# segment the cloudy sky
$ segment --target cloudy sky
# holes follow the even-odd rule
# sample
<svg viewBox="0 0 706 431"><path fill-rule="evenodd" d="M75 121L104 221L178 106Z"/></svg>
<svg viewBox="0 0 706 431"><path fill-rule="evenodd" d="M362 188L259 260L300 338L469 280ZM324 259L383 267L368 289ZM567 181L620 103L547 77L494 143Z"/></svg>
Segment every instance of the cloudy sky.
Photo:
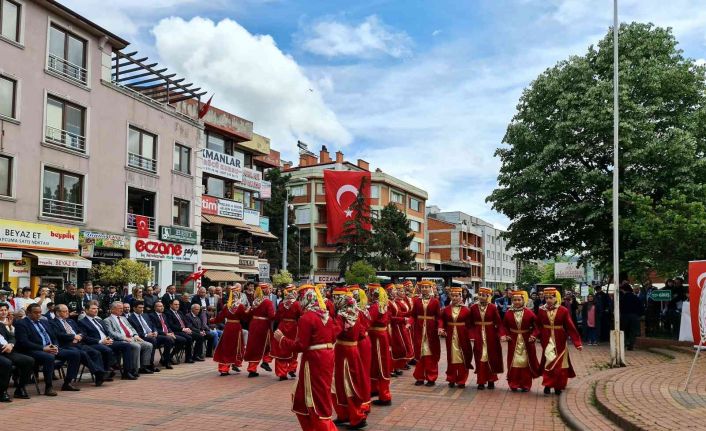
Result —
<svg viewBox="0 0 706 431"><path fill-rule="evenodd" d="M134 47L215 94L214 105L254 121L256 131L269 137L285 159L296 160L296 140L306 141L315 152L325 143L332 152L341 149L349 160L362 159L429 192L429 202L447 210L462 210L504 227L509 221L486 205L485 198L495 186L499 162L493 155L513 114L520 94L540 72L571 55L580 55L607 32L612 22L612 0L338 0L316 1L263 0L126 0L110 2L99 0L63 0L63 3L132 42ZM621 0L621 22L642 21L672 27L687 57L706 58L706 8L701 0Z"/></svg>

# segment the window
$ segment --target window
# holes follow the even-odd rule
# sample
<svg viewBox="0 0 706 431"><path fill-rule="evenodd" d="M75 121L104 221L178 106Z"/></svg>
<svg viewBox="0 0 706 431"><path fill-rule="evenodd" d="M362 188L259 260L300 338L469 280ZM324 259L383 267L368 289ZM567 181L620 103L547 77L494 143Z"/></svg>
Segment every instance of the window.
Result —
<svg viewBox="0 0 706 431"><path fill-rule="evenodd" d="M420 253L420 243L416 241L412 241L410 244L410 250L416 253Z"/></svg>
<svg viewBox="0 0 706 431"><path fill-rule="evenodd" d="M0 195L5 196L12 196L12 158L5 156L0 156Z"/></svg>
<svg viewBox="0 0 706 431"><path fill-rule="evenodd" d="M400 193L395 191L391 191L391 201L396 203L403 204L404 204L404 198L403 194Z"/></svg>
<svg viewBox="0 0 706 431"><path fill-rule="evenodd" d="M0 33L3 37L19 43L20 29L20 5L10 0L0 0Z"/></svg>
<svg viewBox="0 0 706 431"><path fill-rule="evenodd" d="M17 84L15 80L0 75L0 116L3 116L11 118L16 118L16 109L15 105L16 97L16 88Z"/></svg>
<svg viewBox="0 0 706 431"><path fill-rule="evenodd" d="M306 208L296 208L295 211L295 223L298 224L309 224L311 221L311 213L310 209L305 207Z"/></svg>
<svg viewBox="0 0 706 431"><path fill-rule="evenodd" d="M371 219L379 219L380 217L380 210L372 210L371 208L370 213Z"/></svg>
<svg viewBox="0 0 706 431"><path fill-rule="evenodd" d="M410 220L410 229L415 232L420 232L421 230L421 225L418 221L412 220Z"/></svg>
<svg viewBox="0 0 706 431"><path fill-rule="evenodd" d="M179 144L174 144L173 165L173 169L176 171L181 172L186 174L190 174L190 148Z"/></svg>
<svg viewBox="0 0 706 431"><path fill-rule="evenodd" d="M306 190L305 185L299 185L295 186L291 186L289 195L295 197L300 196L305 196L306 194Z"/></svg>
<svg viewBox="0 0 706 431"><path fill-rule="evenodd" d="M85 131L85 108L52 96L47 97L46 118L46 125L45 138L47 142L63 146L84 153L86 152Z"/></svg>
<svg viewBox="0 0 706 431"><path fill-rule="evenodd" d="M370 190L371 194L371 198L372 198L376 199L380 197L380 186L378 185L371 185L371 189Z"/></svg>
<svg viewBox="0 0 706 431"><path fill-rule="evenodd" d="M43 192L42 215L47 216L79 221L83 221L83 176L49 168L45 168L43 179Z"/></svg>
<svg viewBox="0 0 706 431"><path fill-rule="evenodd" d="M325 187L323 183L317 183L316 186L317 195L322 196L320 195L325 195Z"/></svg>
<svg viewBox="0 0 706 431"><path fill-rule="evenodd" d="M83 84L87 84L86 45L86 41L71 33L54 25L50 26L49 43L48 68L53 71L58 73L65 77L75 80Z"/></svg>
<svg viewBox="0 0 706 431"><path fill-rule="evenodd" d="M416 199L412 198L410 198L409 201L409 208L415 211L420 211L420 201Z"/></svg>
<svg viewBox="0 0 706 431"><path fill-rule="evenodd" d="M144 216L148 218L149 225L149 229L153 231L155 230L155 210L156 194L153 192L137 189L138 188L128 187L127 198L126 228L136 229L137 225L137 216Z"/></svg>
<svg viewBox="0 0 706 431"><path fill-rule="evenodd" d="M156 174L157 168L156 150L157 142L157 136L131 126L129 129L128 156L128 165L133 167L151 172Z"/></svg>
<svg viewBox="0 0 706 431"><path fill-rule="evenodd" d="M207 148L217 152L224 153L233 156L235 151L234 150L233 141L220 134L210 131L206 131L206 144Z"/></svg>
<svg viewBox="0 0 706 431"><path fill-rule="evenodd" d="M188 227L190 218L189 216L190 202L187 200L176 198L174 198L173 203L172 218L173 216L173 224L177 226L181 226Z"/></svg>

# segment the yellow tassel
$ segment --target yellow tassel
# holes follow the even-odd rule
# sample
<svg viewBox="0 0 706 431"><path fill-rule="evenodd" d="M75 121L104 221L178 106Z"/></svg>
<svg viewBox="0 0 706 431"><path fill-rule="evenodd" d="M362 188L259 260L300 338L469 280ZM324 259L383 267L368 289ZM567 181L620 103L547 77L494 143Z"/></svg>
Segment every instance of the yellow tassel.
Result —
<svg viewBox="0 0 706 431"><path fill-rule="evenodd" d="M382 308L386 308L389 302L387 293L385 289L381 287L378 287L378 297L379 303Z"/></svg>
<svg viewBox="0 0 706 431"><path fill-rule="evenodd" d="M318 304L320 308L320 309L325 311L327 310L326 305L324 301L323 297L318 287L314 287L314 290L316 294Z"/></svg>
<svg viewBox="0 0 706 431"><path fill-rule="evenodd" d="M255 297L259 299L262 299L263 295L263 292L260 286L258 286L255 291Z"/></svg>
<svg viewBox="0 0 706 431"><path fill-rule="evenodd" d="M364 289L360 288L358 288L359 300L359 302L363 308L367 307L368 301L368 299Z"/></svg>
<svg viewBox="0 0 706 431"><path fill-rule="evenodd" d="M234 302L233 289L229 289L229 294L228 298L227 305L228 308L232 308L233 302Z"/></svg>

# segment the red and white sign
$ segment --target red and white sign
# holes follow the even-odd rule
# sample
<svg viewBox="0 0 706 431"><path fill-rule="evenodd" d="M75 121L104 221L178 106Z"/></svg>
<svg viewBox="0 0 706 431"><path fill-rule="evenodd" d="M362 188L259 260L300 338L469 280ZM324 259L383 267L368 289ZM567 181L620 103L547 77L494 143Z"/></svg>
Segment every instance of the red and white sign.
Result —
<svg viewBox="0 0 706 431"><path fill-rule="evenodd" d="M327 223L327 244L338 244L340 236L344 233L344 226L347 221L352 221L356 218L357 214L350 208L360 194L365 198L369 213L370 195L370 184L371 176L370 172L340 171L328 170L324 170L324 184L326 195ZM370 224L363 228L370 229Z"/></svg>
<svg viewBox="0 0 706 431"><path fill-rule="evenodd" d="M81 258L74 258L70 256L63 257L57 256L49 256L39 255L37 252L38 265L43 266L48 266L66 268L79 268L86 269L91 268L92 262L89 260Z"/></svg>
<svg viewBox="0 0 706 431"><path fill-rule="evenodd" d="M244 219L244 207L242 203L225 199L220 199L209 196L202 196L202 214L209 215L215 215L232 218L240 220Z"/></svg>
<svg viewBox="0 0 706 431"><path fill-rule="evenodd" d="M261 182L260 195L260 199L267 200L271 199L271 183L268 181L264 180Z"/></svg>
<svg viewBox="0 0 706 431"><path fill-rule="evenodd" d="M247 168L243 168L243 177L241 186L247 189L250 189L258 192L261 190L262 176L261 172L253 169Z"/></svg>
<svg viewBox="0 0 706 431"><path fill-rule="evenodd" d="M210 196L202 195L202 214L209 215L218 215L218 203L219 199Z"/></svg>
<svg viewBox="0 0 706 431"><path fill-rule="evenodd" d="M181 263L190 263L194 264L198 262L200 250L199 246L173 243L150 239L131 237L130 246L130 257L134 259L157 260L168 260Z"/></svg>
<svg viewBox="0 0 706 431"><path fill-rule="evenodd" d="M691 323L694 342L694 345L699 345L701 341L701 333L702 335L701 325L706 331L706 317L704 312L700 312L701 307L706 307L706 303L702 303L702 299L706 296L706 290L703 289L706 287L706 261L690 261L688 269L689 301L690 305Z"/></svg>
<svg viewBox="0 0 706 431"><path fill-rule="evenodd" d="M137 234L139 238L149 238L149 221L148 217L141 215L135 215L135 222L137 229Z"/></svg>

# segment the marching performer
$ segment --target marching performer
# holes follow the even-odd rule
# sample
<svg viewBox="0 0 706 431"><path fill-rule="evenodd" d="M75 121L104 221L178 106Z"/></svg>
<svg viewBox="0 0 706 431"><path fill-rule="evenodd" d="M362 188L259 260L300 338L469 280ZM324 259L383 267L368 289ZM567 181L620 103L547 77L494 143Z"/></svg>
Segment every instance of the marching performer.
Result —
<svg viewBox="0 0 706 431"><path fill-rule="evenodd" d="M435 285L432 281L422 281L417 284L421 289L421 297L415 298L411 316L415 318L414 329L414 346L416 363L413 375L416 380L415 385L423 385L426 379L426 386L434 386L438 375L438 363L440 359L440 345L439 332L443 331L440 326L440 301L434 297Z"/></svg>
<svg viewBox="0 0 706 431"><path fill-rule="evenodd" d="M298 382L293 397L293 405L292 410L296 415L303 431L335 431L336 427L332 421L331 385L333 381L334 356L334 343L341 329L334 317L330 316L320 292L313 285L304 285L299 288L299 300L302 314L299 320L296 339L289 339L279 330L275 331L274 338L285 349L295 353L302 352Z"/></svg>
<svg viewBox="0 0 706 431"><path fill-rule="evenodd" d="M246 309L241 300L241 287L230 286L228 289L228 299L227 304L216 317L211 319L211 323L220 323L225 322L223 332L214 352L213 360L218 363L218 370L221 376L227 376L231 367L238 373L243 361L244 347L241 322L246 316Z"/></svg>
<svg viewBox="0 0 706 431"><path fill-rule="evenodd" d="M445 335L447 354L447 362L446 379L449 387L457 386L460 388L464 388L469 373L469 369L474 369L471 364L473 356L468 329L470 325L470 312L468 308L463 305L462 288L456 287L451 287L450 293L451 302L449 306L445 307L442 311L441 319L443 323L443 335Z"/></svg>
<svg viewBox="0 0 706 431"><path fill-rule="evenodd" d="M356 306L359 312L358 321L361 327L358 340L358 348L360 356L364 364L370 364L372 360L372 347L368 331L371 324L371 318L368 309L368 300L365 291L357 285L348 286L356 302ZM370 366L365 366L362 371L362 376L361 387L363 400L362 407L366 414L370 412L371 396Z"/></svg>
<svg viewBox="0 0 706 431"><path fill-rule="evenodd" d="M386 287L389 300L390 324L390 338L392 369L392 376L398 376L403 374L402 370L412 358L409 354L412 350L408 345L411 340L408 335L409 333L407 327L409 324L407 320L409 314L406 307L402 302L398 300L398 293L403 287L390 284Z"/></svg>
<svg viewBox="0 0 706 431"><path fill-rule="evenodd" d="M248 317L250 317L248 339L244 359L248 364L248 378L260 376L257 372L257 365L261 362L260 366L267 371L271 372L272 370L269 364L273 361L270 355L271 333L271 325L275 315L274 305L269 298L270 292L270 285L265 283L260 283L255 292L255 297L252 306L248 311Z"/></svg>
<svg viewBox="0 0 706 431"><path fill-rule="evenodd" d="M289 339L296 339L297 331L297 321L302 311L296 298L296 286L290 284L283 291L285 296L284 300L279 304L275 319L278 324L277 328ZM273 342L271 346L271 354L275 361L275 373L279 378L280 381L288 380L288 375L293 378L296 378L297 360L297 356L290 351L289 352L282 348L278 342Z"/></svg>
<svg viewBox="0 0 706 431"><path fill-rule="evenodd" d="M405 297L404 301L408 308L408 318L409 328L408 330L410 338L412 341L410 345L411 349L411 355L412 359L408 363L407 367L404 369L409 369L411 365L416 365L414 346L414 336L415 318L411 315L414 304L414 298L417 297L417 290L413 283L409 280L405 280L403 283Z"/></svg>
<svg viewBox="0 0 706 431"><path fill-rule="evenodd" d="M489 301L492 296L492 290L481 286L478 291L478 302L470 306L471 320L471 338L474 342L473 349L478 389L483 390L487 386L489 390L495 388L494 382L498 380L497 375L503 372L502 350L500 343L500 332L502 328L502 323L496 306Z"/></svg>
<svg viewBox="0 0 706 431"><path fill-rule="evenodd" d="M368 286L371 298L371 305L369 311L371 322L368 332L372 347L371 369L370 373L372 393L377 393L378 399L371 402L376 405L387 406L391 405L391 394L389 389L391 373L390 340L388 327L390 319L390 314L388 308L389 301L385 290L378 284L370 284Z"/></svg>
<svg viewBox="0 0 706 431"><path fill-rule="evenodd" d="M329 315L334 316L335 312L335 307L333 302L329 299L327 295L323 294L325 293L327 288L326 284L320 283L315 285L315 286L321 293L324 299L324 302L328 312L329 312Z"/></svg>
<svg viewBox="0 0 706 431"><path fill-rule="evenodd" d="M398 376L402 374L402 370L410 370L409 362L414 358L414 350L411 329L412 325L410 321L410 317L412 306L412 299L407 297L406 290L403 285L398 285L396 289L397 295L395 303L403 319L403 324L398 325L401 332L401 336L405 351L404 355L407 360L399 368Z"/></svg>
<svg viewBox="0 0 706 431"><path fill-rule="evenodd" d="M544 288L545 305L541 306L539 310L538 320L540 328L540 335L542 350L541 368L543 373L544 394L550 394L552 387L558 396L565 388L569 379L576 376L571 363L567 346L567 337L571 337L577 350L582 350L581 338L571 318L569 311L563 306L559 305L561 301L560 293L554 288Z"/></svg>
<svg viewBox="0 0 706 431"><path fill-rule="evenodd" d="M512 306L505 314L503 319L504 329L503 341L509 341L507 357L507 365L508 369L507 378L510 389L514 392L518 391L527 392L531 389L533 379L539 376L539 366L536 353L535 342L539 332L535 314L527 306L528 297L526 291L513 291L511 296Z"/></svg>

